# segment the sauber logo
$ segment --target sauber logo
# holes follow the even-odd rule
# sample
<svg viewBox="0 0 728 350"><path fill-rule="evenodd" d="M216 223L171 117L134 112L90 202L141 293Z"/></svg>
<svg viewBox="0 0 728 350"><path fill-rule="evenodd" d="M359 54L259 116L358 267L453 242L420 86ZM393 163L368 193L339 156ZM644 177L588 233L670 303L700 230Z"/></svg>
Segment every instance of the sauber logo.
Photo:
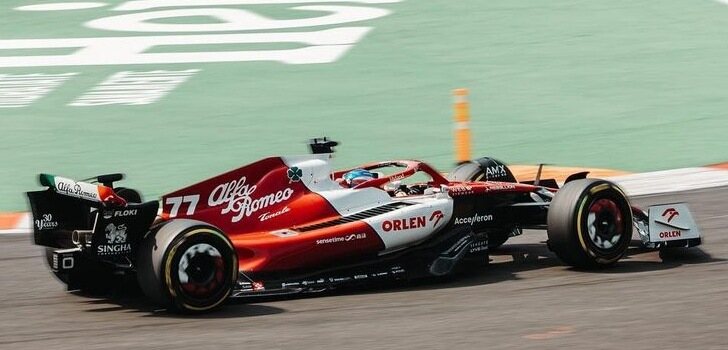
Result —
<svg viewBox="0 0 728 350"><path fill-rule="evenodd" d="M662 217L665 218L668 223L670 223L675 217L679 216L679 212L674 208L668 208L663 212Z"/></svg>
<svg viewBox="0 0 728 350"><path fill-rule="evenodd" d="M427 216L419 216L417 217L412 217L404 219L397 219L384 221L382 224L382 228L384 232L407 230L425 227L427 226ZM429 222L434 222L433 227L437 225L444 216L440 210L437 210L430 215Z"/></svg>

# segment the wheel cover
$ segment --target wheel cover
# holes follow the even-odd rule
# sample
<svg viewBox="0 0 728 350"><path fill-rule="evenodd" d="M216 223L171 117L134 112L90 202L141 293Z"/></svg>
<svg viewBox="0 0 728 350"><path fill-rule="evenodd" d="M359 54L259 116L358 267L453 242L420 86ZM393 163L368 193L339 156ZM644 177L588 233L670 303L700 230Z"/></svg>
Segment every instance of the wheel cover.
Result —
<svg viewBox="0 0 728 350"><path fill-rule="evenodd" d="M225 282L225 271L224 262L221 254L218 249L207 243L197 243L187 248L180 258L177 272L181 289L189 297L193 299L204 299L215 296L224 286Z"/></svg>
<svg viewBox="0 0 728 350"><path fill-rule="evenodd" d="M617 247L625 232L624 222L624 218L619 206L614 200L605 198L595 200L591 203L588 210L587 223L588 234L591 242L600 250L608 251Z"/></svg>

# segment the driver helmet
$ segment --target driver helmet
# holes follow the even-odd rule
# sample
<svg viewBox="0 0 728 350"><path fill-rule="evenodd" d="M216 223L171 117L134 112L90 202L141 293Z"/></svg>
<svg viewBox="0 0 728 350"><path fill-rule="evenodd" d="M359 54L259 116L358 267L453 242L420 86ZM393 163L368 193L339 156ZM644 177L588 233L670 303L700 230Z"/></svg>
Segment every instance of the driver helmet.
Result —
<svg viewBox="0 0 728 350"><path fill-rule="evenodd" d="M377 174L363 169L356 169L351 171L350 171L343 175L343 179L346 184L350 187L354 187L364 182L377 178Z"/></svg>

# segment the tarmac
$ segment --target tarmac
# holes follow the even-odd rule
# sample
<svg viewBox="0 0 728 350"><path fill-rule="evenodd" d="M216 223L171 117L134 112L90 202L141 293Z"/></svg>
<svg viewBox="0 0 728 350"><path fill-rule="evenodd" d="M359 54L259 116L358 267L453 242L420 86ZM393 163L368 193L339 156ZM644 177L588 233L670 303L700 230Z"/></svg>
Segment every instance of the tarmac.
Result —
<svg viewBox="0 0 728 350"><path fill-rule="evenodd" d="M156 310L138 298L118 296L111 299L87 297L66 292L47 270L39 248L31 244L28 235L0 235L0 311L0 347L16 349L198 349L202 348L293 349L542 349L584 348L595 349L723 349L727 348L728 280L728 216L724 208L728 197L728 187L686 192L639 197L634 202L640 205L684 201L689 204L704 235L704 244L697 248L658 252L631 248L626 258L613 268L594 272L577 271L564 266L545 248L545 232L527 232L513 239L493 254L491 264L480 271L446 280L428 280L396 287L349 291L320 296L245 303L231 303L218 312L201 316L179 316Z"/></svg>

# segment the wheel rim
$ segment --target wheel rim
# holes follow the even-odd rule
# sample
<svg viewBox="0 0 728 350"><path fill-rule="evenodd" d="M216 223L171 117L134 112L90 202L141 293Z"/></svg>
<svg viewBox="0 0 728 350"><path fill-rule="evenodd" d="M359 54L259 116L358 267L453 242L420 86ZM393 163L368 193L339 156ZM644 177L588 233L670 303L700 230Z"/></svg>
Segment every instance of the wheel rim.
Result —
<svg viewBox="0 0 728 350"><path fill-rule="evenodd" d="M618 204L614 201L610 199L603 198L593 201L589 207L587 221L587 227L590 240L599 250L611 250L618 246L621 239L625 232L623 216Z"/></svg>
<svg viewBox="0 0 728 350"><path fill-rule="evenodd" d="M198 243L187 248L181 257L178 264L178 274L181 290L190 297L194 299L205 299L215 296L224 286L225 279L224 262L221 254L218 249L209 244L203 243Z"/></svg>

